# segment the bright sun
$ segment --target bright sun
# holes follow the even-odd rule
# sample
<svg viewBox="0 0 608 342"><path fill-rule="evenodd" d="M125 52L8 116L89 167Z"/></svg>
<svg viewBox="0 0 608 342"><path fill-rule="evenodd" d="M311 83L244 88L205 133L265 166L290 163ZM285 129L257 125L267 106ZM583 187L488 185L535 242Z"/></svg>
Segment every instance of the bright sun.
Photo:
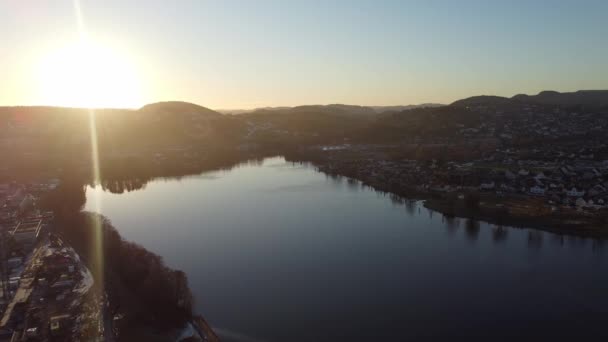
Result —
<svg viewBox="0 0 608 342"><path fill-rule="evenodd" d="M38 79L39 95L43 104L63 106L95 108L134 108L142 105L141 85L134 69L126 59L122 58L113 50L88 42L82 42L73 45L67 46L52 52L42 59L39 68L36 72Z"/></svg>

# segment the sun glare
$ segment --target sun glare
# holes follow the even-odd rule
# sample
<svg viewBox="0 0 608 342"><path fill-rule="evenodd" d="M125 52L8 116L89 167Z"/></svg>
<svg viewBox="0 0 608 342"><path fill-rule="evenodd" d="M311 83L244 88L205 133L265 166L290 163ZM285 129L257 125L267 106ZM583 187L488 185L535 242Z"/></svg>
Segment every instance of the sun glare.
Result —
<svg viewBox="0 0 608 342"><path fill-rule="evenodd" d="M142 105L141 88L135 70L128 60L109 48L88 42L81 42L70 46L66 46L50 53L41 60L36 76L38 78L39 94L42 104L49 105L94 108L134 108Z"/></svg>

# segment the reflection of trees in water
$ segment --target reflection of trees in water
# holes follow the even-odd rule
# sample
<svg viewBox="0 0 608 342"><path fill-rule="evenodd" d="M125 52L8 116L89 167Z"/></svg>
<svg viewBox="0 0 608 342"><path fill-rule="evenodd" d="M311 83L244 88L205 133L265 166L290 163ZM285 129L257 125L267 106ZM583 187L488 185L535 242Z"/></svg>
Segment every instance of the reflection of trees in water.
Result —
<svg viewBox="0 0 608 342"><path fill-rule="evenodd" d="M466 222L465 231L468 238L473 241L477 240L480 230L480 225L479 221L470 218L466 220Z"/></svg>
<svg viewBox="0 0 608 342"><path fill-rule="evenodd" d="M246 165L257 166L262 166L264 161L267 158L257 157L256 158L250 159L246 162ZM232 168L231 166L230 169Z"/></svg>
<svg viewBox="0 0 608 342"><path fill-rule="evenodd" d="M506 241L506 240L508 236L508 230L502 226L500 224L499 226L495 226L492 230L493 241L496 242L501 242Z"/></svg>
<svg viewBox="0 0 608 342"><path fill-rule="evenodd" d="M415 212L416 204L416 202L412 200L406 200L404 204L405 209L408 214L408 215L413 216Z"/></svg>
<svg viewBox="0 0 608 342"><path fill-rule="evenodd" d="M139 179L129 179L127 180L105 180L101 182L101 186L104 191L108 191L112 193L121 194L125 192L130 192L132 191L145 189L146 185L147 185L147 181L143 181Z"/></svg>
<svg viewBox="0 0 608 342"><path fill-rule="evenodd" d="M404 205L407 201L406 199L398 195L394 194L390 194L390 199L392 203L399 206Z"/></svg>
<svg viewBox="0 0 608 342"><path fill-rule="evenodd" d="M586 244L586 239L575 236L568 236L567 238L567 242L569 246L570 247L577 248L584 248Z"/></svg>
<svg viewBox="0 0 608 342"><path fill-rule="evenodd" d="M347 185L350 190L355 191L359 191L360 187L360 183L358 180L351 178L347 178Z"/></svg>
<svg viewBox="0 0 608 342"><path fill-rule="evenodd" d="M561 246L563 246L565 241L564 236L560 234L553 234L553 241L560 245Z"/></svg>
<svg viewBox="0 0 608 342"><path fill-rule="evenodd" d="M448 233L452 234L456 232L459 226L459 220L452 215L443 215L443 220L444 218L445 225L448 231Z"/></svg>
<svg viewBox="0 0 608 342"><path fill-rule="evenodd" d="M605 240L601 239L585 237L581 236L570 235L554 234L549 234L552 241L561 246L567 245L568 248L586 248L591 244L592 250L596 251L602 249L604 244L605 244Z"/></svg>
<svg viewBox="0 0 608 342"><path fill-rule="evenodd" d="M343 177L337 174L330 173L326 173L326 178L330 180L334 185L338 186L342 185L343 179Z"/></svg>
<svg viewBox="0 0 608 342"><path fill-rule="evenodd" d="M543 239L543 233L540 231L534 231L530 230L529 232L528 230L528 247L531 248L535 249L539 249L542 247Z"/></svg>
<svg viewBox="0 0 608 342"><path fill-rule="evenodd" d="M569 248L583 248L589 245L587 244L591 242L591 249L594 251L602 251L607 240L595 238L594 239L568 235L565 236L561 234L549 234L551 241L557 245L563 246L567 243Z"/></svg>
<svg viewBox="0 0 608 342"><path fill-rule="evenodd" d="M601 239L593 239L592 242L592 250L595 251L602 251L604 247L605 241Z"/></svg>
<svg viewBox="0 0 608 342"><path fill-rule="evenodd" d="M195 160L185 157L181 154L165 154L166 159L161 163L154 162L145 158L116 158L103 163L100 170L102 180L101 185L103 189L116 193L120 193L143 189L146 183L155 179L180 179L184 177L198 175L211 171L222 170L226 171L249 165L261 166L267 156L255 156L241 154L235 151L223 149L209 151L204 158ZM91 175L87 176L78 175L78 179L84 184L95 185Z"/></svg>

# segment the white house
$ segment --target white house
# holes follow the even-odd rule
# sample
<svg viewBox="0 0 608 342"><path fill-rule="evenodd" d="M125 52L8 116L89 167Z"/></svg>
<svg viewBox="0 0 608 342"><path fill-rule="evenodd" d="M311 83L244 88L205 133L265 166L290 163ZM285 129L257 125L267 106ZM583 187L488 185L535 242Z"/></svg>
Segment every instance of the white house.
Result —
<svg viewBox="0 0 608 342"><path fill-rule="evenodd" d="M530 193L534 195L538 195L541 196L545 194L546 190L546 189L537 185L534 186L530 188Z"/></svg>
<svg viewBox="0 0 608 342"><path fill-rule="evenodd" d="M486 190L490 190L494 189L495 185L494 181L487 183L481 183L480 188L481 189Z"/></svg>
<svg viewBox="0 0 608 342"><path fill-rule="evenodd" d="M571 189L566 191L567 196L574 197L580 197L584 196L585 192L586 191L579 191L574 187Z"/></svg>
<svg viewBox="0 0 608 342"><path fill-rule="evenodd" d="M606 192L606 188L602 185L600 184L598 184L594 186L589 190L589 194L592 196L595 196Z"/></svg>
<svg viewBox="0 0 608 342"><path fill-rule="evenodd" d="M510 170L506 170L505 173L505 177L510 180L514 180L516 177L516 175L512 172Z"/></svg>
<svg viewBox="0 0 608 342"><path fill-rule="evenodd" d="M451 188L450 187L449 185L438 185L431 187L431 190L439 192L449 192Z"/></svg>
<svg viewBox="0 0 608 342"><path fill-rule="evenodd" d="M575 202L575 205L578 207L583 207L587 206L587 202L582 198L578 198Z"/></svg>

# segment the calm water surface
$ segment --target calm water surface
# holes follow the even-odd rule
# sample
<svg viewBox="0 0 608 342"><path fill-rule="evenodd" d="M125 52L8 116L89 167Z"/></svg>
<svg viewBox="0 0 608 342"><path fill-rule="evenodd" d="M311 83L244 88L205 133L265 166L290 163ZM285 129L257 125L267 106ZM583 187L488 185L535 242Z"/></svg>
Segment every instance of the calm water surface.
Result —
<svg viewBox="0 0 608 342"><path fill-rule="evenodd" d="M510 336L535 335L544 339L551 335L562 337L601 334L605 337L608 320L608 254L605 244L593 240L567 237L531 230L502 227L460 219L449 220L415 202L401 202L345 179L329 178L309 166L288 163L282 158L269 158L261 164L244 164L229 171L218 171L178 180L158 180L148 183L145 189L121 194L101 193L101 212L111 220L124 238L133 241L162 256L169 266L186 271L197 302L197 308L227 341L394 341L411 340L415 337L491 339ZM87 190L87 210L95 210L93 188Z"/></svg>

